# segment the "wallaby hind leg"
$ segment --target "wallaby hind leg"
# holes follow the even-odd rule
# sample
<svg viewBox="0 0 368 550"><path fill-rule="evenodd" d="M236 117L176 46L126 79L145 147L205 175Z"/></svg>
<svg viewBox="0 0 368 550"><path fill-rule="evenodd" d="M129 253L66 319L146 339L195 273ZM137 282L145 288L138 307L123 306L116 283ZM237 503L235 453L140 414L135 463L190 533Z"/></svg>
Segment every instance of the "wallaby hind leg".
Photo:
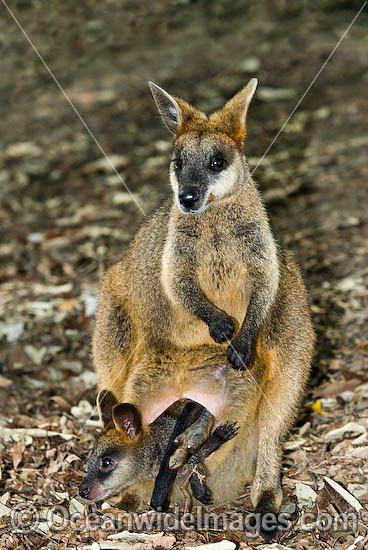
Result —
<svg viewBox="0 0 368 550"><path fill-rule="evenodd" d="M172 469L176 469L185 464L190 454L192 454L203 445L203 444L208 438L214 423L214 417L208 410L204 410L196 422L176 438L175 442L180 445L170 459L169 466Z"/></svg>
<svg viewBox="0 0 368 550"><path fill-rule="evenodd" d="M266 540L275 539L285 524L279 526L278 515L282 499L282 492L280 480L280 472L282 456L282 446L284 439L295 419L295 411L297 411L305 381L302 374L298 375L295 369L292 377L286 366L281 364L277 350L269 350L264 354L265 366L267 373L267 385L264 392L260 387L260 403L257 416L257 423L259 427L256 471L251 490L251 497L252 503L258 516L260 535ZM269 519L269 514L273 514L273 519Z"/></svg>

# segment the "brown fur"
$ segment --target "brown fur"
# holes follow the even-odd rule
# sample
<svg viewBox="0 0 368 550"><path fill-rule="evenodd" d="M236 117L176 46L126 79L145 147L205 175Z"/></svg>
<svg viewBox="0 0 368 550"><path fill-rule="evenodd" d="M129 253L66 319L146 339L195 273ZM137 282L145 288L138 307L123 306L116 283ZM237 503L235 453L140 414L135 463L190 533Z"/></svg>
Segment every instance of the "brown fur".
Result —
<svg viewBox="0 0 368 550"><path fill-rule="evenodd" d="M242 494L245 485L252 482L251 498L255 507L265 499L261 496L272 494L274 508L279 508L282 496L279 479L282 443L295 419L309 372L314 340L305 288L298 268L289 254L278 249L273 238L265 210L241 151L245 134L245 115L255 88L253 83L240 92L219 111L208 117L181 100L166 95L155 99L168 127L175 133L174 154L190 160L203 158L207 151L221 150L227 161L227 168L217 180L209 174L207 196L216 197L197 215L184 215L178 207L177 195L183 185L172 167L170 177L174 192L144 223L133 239L123 259L104 274L92 345L99 390L109 388L121 402L133 403L141 412L143 425L142 447L152 445L149 425L170 405L180 399L190 399L203 405L214 415L216 424L238 421L240 428L237 436L208 458L209 484L216 504L228 502ZM228 339L216 344L209 331L223 327L231 332L231 319L236 328L230 345ZM237 363L234 350L242 357L248 357L249 368L243 372L233 369L229 363ZM147 493L143 498L140 484L140 498L149 500L152 483L147 481ZM171 500L182 500L176 488ZM198 177L207 177L204 167ZM174 118L172 112L180 106Z"/></svg>

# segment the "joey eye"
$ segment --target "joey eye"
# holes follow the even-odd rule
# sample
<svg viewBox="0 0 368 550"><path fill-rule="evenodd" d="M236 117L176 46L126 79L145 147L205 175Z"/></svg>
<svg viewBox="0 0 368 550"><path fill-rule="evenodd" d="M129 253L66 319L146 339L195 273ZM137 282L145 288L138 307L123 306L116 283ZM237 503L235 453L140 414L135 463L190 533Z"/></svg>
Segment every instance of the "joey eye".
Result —
<svg viewBox="0 0 368 550"><path fill-rule="evenodd" d="M225 167L226 166L226 162L225 159L219 156L212 159L211 158L210 164L209 166L212 171L218 172L222 171Z"/></svg>
<svg viewBox="0 0 368 550"><path fill-rule="evenodd" d="M112 458L108 457L103 457L105 458L100 459L99 464L99 468L105 471L108 471L114 468L115 464L115 462Z"/></svg>
<svg viewBox="0 0 368 550"><path fill-rule="evenodd" d="M175 170L180 171L182 168L183 164L181 159L174 159L174 166Z"/></svg>

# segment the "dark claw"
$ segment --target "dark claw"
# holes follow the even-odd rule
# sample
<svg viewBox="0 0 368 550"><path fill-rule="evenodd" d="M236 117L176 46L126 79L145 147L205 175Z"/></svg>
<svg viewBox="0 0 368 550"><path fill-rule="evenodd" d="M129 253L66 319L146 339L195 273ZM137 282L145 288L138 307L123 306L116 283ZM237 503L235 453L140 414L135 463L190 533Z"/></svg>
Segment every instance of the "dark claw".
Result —
<svg viewBox="0 0 368 550"><path fill-rule="evenodd" d="M227 341L231 339L234 333L235 328L234 321L229 317L225 317L219 321L214 322L209 325L209 330L211 338L217 343L222 343Z"/></svg>
<svg viewBox="0 0 368 550"><path fill-rule="evenodd" d="M235 422L231 424L227 423L220 425L214 430L214 434L221 438L223 442L225 442L230 440L237 435L240 426L236 426L236 422Z"/></svg>

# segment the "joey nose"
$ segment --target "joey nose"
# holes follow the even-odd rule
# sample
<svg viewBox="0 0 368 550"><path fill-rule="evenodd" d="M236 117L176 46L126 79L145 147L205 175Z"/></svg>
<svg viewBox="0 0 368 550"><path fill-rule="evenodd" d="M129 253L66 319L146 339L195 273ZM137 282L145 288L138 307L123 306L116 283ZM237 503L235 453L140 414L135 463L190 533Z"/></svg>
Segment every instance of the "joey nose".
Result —
<svg viewBox="0 0 368 550"><path fill-rule="evenodd" d="M82 498L88 498L88 496L90 491L89 487L84 487L82 486L79 493Z"/></svg>
<svg viewBox="0 0 368 550"><path fill-rule="evenodd" d="M179 197L180 204L184 207L188 209L194 209L200 197L199 192L197 189L193 188L193 189L188 190L184 193L180 194Z"/></svg>

